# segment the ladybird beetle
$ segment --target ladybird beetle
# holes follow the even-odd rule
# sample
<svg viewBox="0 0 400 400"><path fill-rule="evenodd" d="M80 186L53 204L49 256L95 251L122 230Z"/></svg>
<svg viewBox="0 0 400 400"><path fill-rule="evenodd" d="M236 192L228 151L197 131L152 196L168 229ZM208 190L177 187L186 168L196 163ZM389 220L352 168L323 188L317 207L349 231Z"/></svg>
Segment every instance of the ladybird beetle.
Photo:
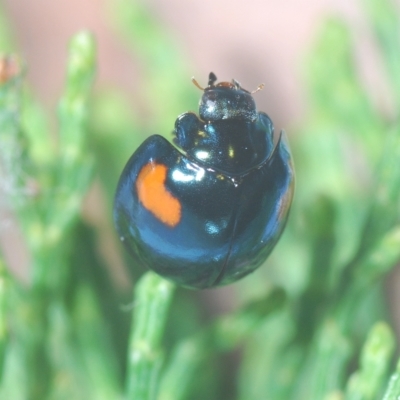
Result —
<svg viewBox="0 0 400 400"><path fill-rule="evenodd" d="M263 263L277 242L285 226L292 200L294 189L294 172L292 158L285 134L282 130L274 145L273 137L274 133L273 123L266 113L257 111L252 93L242 88L237 81L216 83L217 77L210 72L208 86L203 90L193 78L194 83L204 92L199 103L199 116L191 112L180 115L175 122L173 144L160 135L154 135L145 140L130 158L121 175L115 195L114 214L115 224L121 240L131 254L138 262L177 284L191 288L207 288L232 283L252 272Z"/></svg>

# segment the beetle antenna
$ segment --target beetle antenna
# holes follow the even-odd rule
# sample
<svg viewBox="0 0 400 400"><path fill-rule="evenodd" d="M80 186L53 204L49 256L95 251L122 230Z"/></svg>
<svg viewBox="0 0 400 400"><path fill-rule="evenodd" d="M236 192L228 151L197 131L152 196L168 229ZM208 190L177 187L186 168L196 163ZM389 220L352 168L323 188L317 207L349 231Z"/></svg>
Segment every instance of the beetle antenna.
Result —
<svg viewBox="0 0 400 400"><path fill-rule="evenodd" d="M191 80L196 87L203 91L205 90L204 88L200 86L196 79L193 77L192 76Z"/></svg>
<svg viewBox="0 0 400 400"><path fill-rule="evenodd" d="M256 89L251 92L251 94L253 94L261 90L265 87L265 84L263 83L259 85Z"/></svg>

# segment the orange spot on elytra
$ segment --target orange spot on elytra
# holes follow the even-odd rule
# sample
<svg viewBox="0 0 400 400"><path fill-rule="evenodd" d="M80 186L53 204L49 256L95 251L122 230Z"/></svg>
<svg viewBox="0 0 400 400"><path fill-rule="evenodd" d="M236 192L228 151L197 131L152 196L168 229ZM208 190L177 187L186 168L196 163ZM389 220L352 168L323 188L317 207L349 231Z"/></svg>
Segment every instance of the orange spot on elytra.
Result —
<svg viewBox="0 0 400 400"><path fill-rule="evenodd" d="M164 223L172 227L176 226L180 220L181 216L181 204L165 187L165 183L167 172L167 166L150 162L140 170L136 183L136 187L139 199L143 206L153 214L153 215Z"/></svg>

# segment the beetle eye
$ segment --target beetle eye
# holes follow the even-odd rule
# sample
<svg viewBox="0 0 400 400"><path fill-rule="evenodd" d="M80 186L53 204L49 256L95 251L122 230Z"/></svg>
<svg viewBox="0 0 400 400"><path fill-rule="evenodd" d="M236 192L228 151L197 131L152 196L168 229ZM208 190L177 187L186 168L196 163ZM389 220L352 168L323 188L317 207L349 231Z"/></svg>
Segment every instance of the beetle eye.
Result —
<svg viewBox="0 0 400 400"><path fill-rule="evenodd" d="M214 85L214 84L217 80L217 79L216 75L212 72L210 72L209 76L208 85L209 87Z"/></svg>

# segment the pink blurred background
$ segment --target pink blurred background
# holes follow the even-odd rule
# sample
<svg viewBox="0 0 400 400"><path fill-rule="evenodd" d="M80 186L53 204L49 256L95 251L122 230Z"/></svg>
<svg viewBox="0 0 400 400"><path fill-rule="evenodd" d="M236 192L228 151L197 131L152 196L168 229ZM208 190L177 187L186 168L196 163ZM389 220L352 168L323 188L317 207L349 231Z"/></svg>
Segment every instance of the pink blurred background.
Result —
<svg viewBox="0 0 400 400"><path fill-rule="evenodd" d="M205 81L210 70L214 71L221 80L236 78L247 88L255 88L262 82L266 82L266 89L269 93L268 110L278 126L282 123L286 126L301 118L304 111L304 96L301 83L301 61L309 49L324 18L329 15L340 15L356 27L362 24L362 14L357 1L333 0L310 0L304 1L288 0L280 2L264 0L230 1L169 0L165 1L150 0L146 4L162 26L173 35L193 66L193 72L200 82ZM111 0L30 1L22 0L4 0L4 6L13 25L18 43L29 66L29 79L46 105L53 105L61 91L66 55L66 45L71 35L82 29L91 29L97 38L99 65L98 85L111 84L135 93L134 77L136 69L134 62L123 45L113 25L113 18L110 14Z"/></svg>

